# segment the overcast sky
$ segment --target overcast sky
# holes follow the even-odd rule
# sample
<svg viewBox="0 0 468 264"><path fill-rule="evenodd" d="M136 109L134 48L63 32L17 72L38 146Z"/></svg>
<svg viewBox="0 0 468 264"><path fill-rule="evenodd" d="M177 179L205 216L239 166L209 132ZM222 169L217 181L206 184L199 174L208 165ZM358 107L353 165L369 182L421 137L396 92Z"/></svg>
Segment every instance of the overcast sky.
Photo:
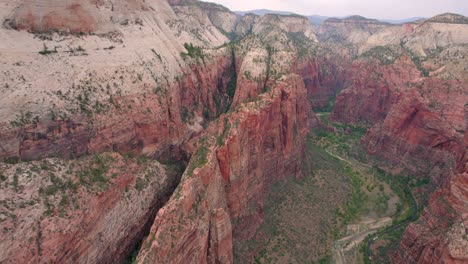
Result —
<svg viewBox="0 0 468 264"><path fill-rule="evenodd" d="M283 11L289 11L305 15L343 16L352 15L362 15L370 18L391 19L399 19L413 17L428 17L447 12L462 14L468 17L468 0L213 0L209 2L219 3L234 11L244 11L256 9L267 9Z"/></svg>

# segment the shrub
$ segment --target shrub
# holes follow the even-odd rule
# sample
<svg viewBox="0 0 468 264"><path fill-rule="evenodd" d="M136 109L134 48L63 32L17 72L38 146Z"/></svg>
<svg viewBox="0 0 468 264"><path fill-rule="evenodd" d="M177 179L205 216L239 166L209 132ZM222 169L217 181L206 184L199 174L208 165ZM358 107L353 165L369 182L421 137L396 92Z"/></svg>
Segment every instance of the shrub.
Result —
<svg viewBox="0 0 468 264"><path fill-rule="evenodd" d="M208 148L207 147L202 145L202 147L201 145L192 159L189 165L188 170L187 172L189 176L193 175L193 173L196 168L200 168L207 163Z"/></svg>
<svg viewBox="0 0 468 264"><path fill-rule="evenodd" d="M45 43L43 45L43 50L39 51L39 54L43 55L47 55L51 54L56 53L58 52L55 46L53 50L49 50L49 49Z"/></svg>
<svg viewBox="0 0 468 264"><path fill-rule="evenodd" d="M187 56L192 58L196 60L198 62L199 58L200 59L205 63L204 59L204 55L202 50L200 47L196 46L195 46L191 43L184 43L184 46L187 51L187 53L182 52L181 55L181 56L184 60Z"/></svg>

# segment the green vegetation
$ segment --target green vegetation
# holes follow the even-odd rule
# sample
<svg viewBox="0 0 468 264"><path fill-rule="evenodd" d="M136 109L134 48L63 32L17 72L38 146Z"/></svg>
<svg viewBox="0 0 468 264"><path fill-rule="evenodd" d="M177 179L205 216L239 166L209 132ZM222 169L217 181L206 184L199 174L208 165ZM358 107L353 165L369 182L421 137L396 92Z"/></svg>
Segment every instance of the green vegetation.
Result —
<svg viewBox="0 0 468 264"><path fill-rule="evenodd" d="M68 180L64 180L58 177L55 174L51 173L49 175L51 184L49 186L45 187L41 187L39 190L39 194L43 196L53 196L60 192L60 193L64 193L68 190L76 191L78 187L76 183L73 183L73 181L69 179Z"/></svg>
<svg viewBox="0 0 468 264"><path fill-rule="evenodd" d="M421 72L422 72L423 76L428 77L430 73L429 70L428 70L422 66L423 59L413 54L411 54L411 58L413 62Z"/></svg>
<svg viewBox="0 0 468 264"><path fill-rule="evenodd" d="M371 237L373 236L368 237L364 242L361 248L361 252L366 256L372 254L373 259L372 262L366 257L364 258L366 264L375 263L389 263L389 253L394 252L398 249L403 234L409 224L419 218L421 212L418 208L412 196L409 181L410 178L399 175L392 175L378 168L374 168L377 176L383 181L389 183L392 189L397 193L400 198L400 203L397 207L397 212L395 216L392 225L383 230L389 230L378 235L380 244L370 252L367 246ZM419 185L427 181L418 181ZM370 241L371 245L376 241Z"/></svg>
<svg viewBox="0 0 468 264"><path fill-rule="evenodd" d="M187 53L183 52L182 51L181 56L184 60L188 57L195 59L199 64L199 59L201 59L205 64L204 55L202 49L199 47L195 46L191 43L184 43L184 46L187 51Z"/></svg>
<svg viewBox="0 0 468 264"><path fill-rule="evenodd" d="M36 125L39 121L39 116L33 116L32 112L29 111L25 113L21 112L18 116L17 114L15 120L11 121L10 120L10 125L14 127L21 128L22 128L27 125Z"/></svg>
<svg viewBox="0 0 468 264"><path fill-rule="evenodd" d="M375 157L369 157L366 153L362 154L361 147L358 143L360 138L366 133L367 125L348 125L329 122L328 115L324 114L322 116L322 122L335 128L336 132L331 132L325 128L320 128L315 131L315 137L312 142L317 145L324 147L343 157L350 159L348 165L344 166L344 170L349 177L354 188L349 200L345 204L337 213L341 223L352 223L370 210L379 215L383 214L389 210L389 203L390 197L386 190L385 185L391 189L393 194L399 197L399 204L393 204L392 215L393 221L391 227L381 229L386 230L392 227L391 232L379 234L379 243L377 248L373 250L372 254L375 257L373 263L385 263L388 258L388 253L398 248L398 243L407 225L418 218L419 212L412 194L412 188L424 188L430 184L430 180L426 178L420 179L399 175L395 175L388 173L377 166L370 166L367 164L380 164ZM366 256L369 254L367 247L368 240L375 236L370 236L363 244L360 252ZM355 171L350 165L355 163L364 164L364 170ZM372 174L371 181L368 177Z"/></svg>
<svg viewBox="0 0 468 264"><path fill-rule="evenodd" d="M97 185L99 189L103 189L108 185L109 180L106 176L109 170L109 163L112 159L111 157L103 155L94 155L92 159L89 162L87 167L81 170L78 174L79 182L87 187L92 187L95 185Z"/></svg>
<svg viewBox="0 0 468 264"><path fill-rule="evenodd" d="M308 138L305 156L302 164L303 178L287 177L281 181L274 183L266 198L264 210L264 222L260 227L255 237L245 243L238 243L234 244L235 258L239 260L243 259L254 251L258 253L253 256L257 263L328 263L330 259L330 249L339 227L339 221L336 216L336 212L345 204L347 199L351 196L353 188L350 177L347 176L342 162L329 154L326 150L314 144L312 137ZM248 208L254 212L260 209L257 204L251 204Z"/></svg>
<svg viewBox="0 0 468 264"><path fill-rule="evenodd" d="M231 51L231 55L233 59L232 66L229 72L231 76L231 77L227 85L227 94L229 97L231 101L232 101L235 95L237 83L237 73L236 69L235 52L234 48L232 46Z"/></svg>
<svg viewBox="0 0 468 264"><path fill-rule="evenodd" d="M306 59L310 53L315 54L316 54L316 50L317 48L313 41L312 41L308 38L305 36L304 32L300 31L301 32L288 32L287 34L289 39L296 48L298 53L298 58L301 59Z"/></svg>
<svg viewBox="0 0 468 264"><path fill-rule="evenodd" d="M251 72L247 70L247 71L244 72L244 75L247 80L253 80L252 73Z"/></svg>
<svg viewBox="0 0 468 264"><path fill-rule="evenodd" d="M235 72L234 74L229 81L227 85L227 94L231 100L233 99L236 91L237 79L237 75Z"/></svg>
<svg viewBox="0 0 468 264"><path fill-rule="evenodd" d="M40 52L39 50L39 54L43 55L47 55L51 54L56 53L58 52L55 46L53 50L49 50L49 49L45 43L43 44L43 48Z"/></svg>
<svg viewBox="0 0 468 264"><path fill-rule="evenodd" d="M262 91L262 93L266 92L268 89L267 85L270 78L271 72L271 70L272 58L275 51L276 50L269 45L268 44L266 48L267 52L266 71L266 75L263 86Z"/></svg>
<svg viewBox="0 0 468 264"><path fill-rule="evenodd" d="M429 70L423 67L422 63L423 63L425 59L418 56L409 49L405 47L404 43L402 42L400 45L402 49L406 51L410 56L413 62L423 75L423 76L428 77L430 74Z"/></svg>
<svg viewBox="0 0 468 264"><path fill-rule="evenodd" d="M326 106L324 107L316 107L312 110L316 113L329 113L333 110L335 99L336 101L336 95L333 95L328 101Z"/></svg>
<svg viewBox="0 0 468 264"><path fill-rule="evenodd" d="M84 54L85 50L80 44L78 47L74 48L70 47L68 52L75 55L78 54L86 55Z"/></svg>
<svg viewBox="0 0 468 264"><path fill-rule="evenodd" d="M20 158L18 157L11 157L6 159L3 161L7 164L18 164L20 162Z"/></svg>
<svg viewBox="0 0 468 264"><path fill-rule="evenodd" d="M401 55L395 51L391 48L387 46L376 46L362 54L361 57L365 57L374 58L380 61L381 64L385 65L389 65L394 63L396 59Z"/></svg>
<svg viewBox="0 0 468 264"><path fill-rule="evenodd" d="M196 168L200 168L206 164L208 160L207 159L208 152L209 150L205 145L201 145L198 149L196 153L192 159L187 170L187 174L188 176L192 176L194 171Z"/></svg>
<svg viewBox="0 0 468 264"><path fill-rule="evenodd" d="M354 145L359 140L367 133L368 127L366 124L348 124L332 123L329 119L329 115L324 113L321 117L323 123L329 126L333 126L336 132L330 132L327 128L320 127L314 130L314 133L316 137L314 140L315 144L323 147L336 146L341 153L348 153L350 150L350 146Z"/></svg>
<svg viewBox="0 0 468 264"><path fill-rule="evenodd" d="M363 181L361 179L362 176L357 172L353 170L350 166L345 166L344 170L347 175L351 178L353 189L351 196L346 202L342 210L337 212L337 216L343 220L344 225L352 222L358 220L363 213L367 211L369 201L369 197L360 189L363 185Z"/></svg>
<svg viewBox="0 0 468 264"><path fill-rule="evenodd" d="M332 263L332 256L330 255L328 255L322 258L317 262L320 264L327 264Z"/></svg>
<svg viewBox="0 0 468 264"><path fill-rule="evenodd" d="M3 182L7 180L7 177L2 173L0 173L0 182Z"/></svg>
<svg viewBox="0 0 468 264"><path fill-rule="evenodd" d="M227 134L228 134L231 127L231 123L230 125L229 120L226 116L224 119L224 125L222 134L217 137L217 144L218 146L222 146L224 143L224 139Z"/></svg>

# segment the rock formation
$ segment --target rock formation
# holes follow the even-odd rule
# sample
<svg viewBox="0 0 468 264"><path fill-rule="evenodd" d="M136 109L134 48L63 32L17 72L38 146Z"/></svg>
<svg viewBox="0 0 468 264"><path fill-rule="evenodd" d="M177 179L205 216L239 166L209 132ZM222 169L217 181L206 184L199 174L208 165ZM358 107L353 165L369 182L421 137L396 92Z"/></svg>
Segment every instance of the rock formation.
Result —
<svg viewBox="0 0 468 264"><path fill-rule="evenodd" d="M301 176L301 160L307 135L314 128L321 125L313 111L329 108L331 100L336 96L331 119L345 123L365 122L371 127L362 142L370 154L380 157L393 166L408 169L418 178L428 177L437 189L431 196L419 220L408 226L398 252L392 252L391 260L397 263L466 262L467 190L468 100L466 66L468 28L465 17L446 14L421 22L402 25L391 25L357 16L344 19L330 19L314 29L305 17L290 15L238 16L223 6L192 0L104 0L64 1L0 0L0 17L4 24L0 31L0 146L0 263L40 262L121 263L137 248L137 263L234 263L233 242L248 240L263 221L265 198L274 182L284 178Z"/></svg>
<svg viewBox="0 0 468 264"><path fill-rule="evenodd" d="M373 125L363 140L369 153L382 157L390 164L408 169L417 177L428 177L440 189L430 196L427 206L418 221L409 225L403 236L400 249L391 256L394 263L464 263L468 259L466 253L466 214L467 210L466 173L466 130L468 124L466 118L466 103L468 99L466 91L466 62L464 55L465 49L461 47L467 41L461 36L465 36L468 28L460 17L449 15L443 15L418 24L409 24L401 26L389 26L379 30L362 42L358 43L346 40L353 45L348 54L361 54L359 59L348 65L352 69L350 85L337 96L332 116L336 120L347 122L365 122ZM446 38L450 33L460 36L455 38ZM450 59L440 59L450 53ZM463 66L455 68L451 63Z"/></svg>

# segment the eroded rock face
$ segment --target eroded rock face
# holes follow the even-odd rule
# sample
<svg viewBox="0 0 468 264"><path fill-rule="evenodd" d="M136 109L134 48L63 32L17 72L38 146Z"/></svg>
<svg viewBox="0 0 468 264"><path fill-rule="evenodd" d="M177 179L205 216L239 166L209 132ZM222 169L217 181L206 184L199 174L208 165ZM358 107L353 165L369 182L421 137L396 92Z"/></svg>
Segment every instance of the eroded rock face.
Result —
<svg viewBox="0 0 468 264"><path fill-rule="evenodd" d="M84 262L107 263L123 260L145 234L146 225L153 225L137 259L141 263L185 263L189 259L196 263L233 263L233 240L248 240L263 220L264 200L271 184L281 178L301 176L300 162L306 134L318 123L310 108L323 108L338 90L346 88L337 98L332 119L343 122L366 122L374 126L363 141L371 153L430 178L442 188L433 195L419 222L410 225L401 244L402 252L394 257L395 262L466 262L466 219L467 181L466 84L467 79L463 61L466 26L463 18L440 18L420 24L392 26L359 17L328 21L315 33L305 17L269 15L261 17L250 15L240 18L222 6L190 0L78 1L0 1L0 16L5 19L5 26L19 31L0 29L1 81L5 84L0 91L0 159L34 160L49 157L78 157L107 151L139 154L173 160L189 154L192 158L181 183L168 203L154 216L171 192L176 178L169 176L165 167L156 162L142 163L113 152L110 171L95 174L100 165L88 163L92 156L70 161L45 159L56 167L50 172L37 161L15 165L0 164L7 181L2 182L0 226L4 227L0 244L0 262ZM401 55L387 66L366 57L351 61L374 47L386 44L399 47ZM439 47L447 48L421 64L410 53L426 56ZM326 48L342 48L332 55L318 48L317 39L324 40ZM225 44L233 34L246 39L234 47ZM75 183L87 184L96 180L98 186L80 186L72 193ZM39 33L61 32L36 38L26 32ZM80 38L65 33L87 33ZM320 56L312 57L312 51L319 51ZM59 193L56 188L68 188Z"/></svg>
<svg viewBox="0 0 468 264"><path fill-rule="evenodd" d="M25 30L37 33L54 31L72 33L106 33L118 29L114 24L124 23L129 23L129 20L136 21L141 21L138 14L142 11L148 11L151 5L139 0L133 1L123 1L89 0L84 1L68 0L64 1L58 0L51 0L43 2L39 2L30 0L25 0L20 4L11 17L7 18L6 24L11 27L18 30Z"/></svg>
<svg viewBox="0 0 468 264"><path fill-rule="evenodd" d="M364 36L360 27L352 27L358 22L330 21L318 30L319 39L329 42L333 49L342 50L343 42L352 46L344 49L346 54L357 54L361 58L349 64L350 77L349 86L338 95L332 115L332 119L343 122L363 122L373 125L363 140L369 153L381 157L391 165L408 169L416 177L430 177L432 183L440 188L433 194L426 194L430 199L419 220L409 225L403 237L399 251L392 255L392 261L399 263L465 263L468 259L466 255L466 238L462 238L466 231L467 198L466 165L466 101L468 100L466 90L467 80L465 76L466 61L463 55L466 49L458 45L466 42L464 33L468 28L462 16L444 15L424 22L408 24L400 26L386 26L374 31L368 30L369 37ZM457 38L448 38L449 34L456 34ZM347 26L350 32L340 32ZM370 24L362 19L359 23Z"/></svg>
<svg viewBox="0 0 468 264"><path fill-rule="evenodd" d="M468 183L468 142L467 138L468 132L465 132L465 137L463 145L458 151L457 168L451 177L447 178L441 188L432 195L427 206L418 221L409 225L404 234L400 247L400 251L394 254L393 258L396 263L406 263L409 261L416 263L465 263L468 259L468 254L466 250L468 243L466 236L467 232L468 198L468 193L467 189ZM464 124L468 127L468 121ZM468 110L465 115L468 116Z"/></svg>
<svg viewBox="0 0 468 264"><path fill-rule="evenodd" d="M454 176L448 187L438 191L432 195L428 205L417 222L409 225L405 232L400 246L401 250L393 256L395 263L465 263L468 258L466 250L468 243L466 239L466 216L468 212L466 203L468 196L466 188L468 179L468 175L465 171L464 173Z"/></svg>
<svg viewBox="0 0 468 264"><path fill-rule="evenodd" d="M193 155L180 185L167 205L158 213L150 234L144 243L137 260L140 263L156 263L162 259L170 263L184 263L189 259L197 263L233 263L233 241L243 241L249 239L263 221L264 199L272 183L286 177L298 177L301 172L300 162L306 137L310 129L318 124L311 111L311 107L304 84L304 77L297 66L297 53L286 49L287 42L282 42L281 38L288 38L288 33L299 29L287 26L291 22L288 17L268 16L261 18L252 30L263 36L246 38L239 47L234 48L237 77L237 85L231 106L231 110L209 126L196 145L198 150ZM272 41L270 46L263 45L260 39L279 36L277 41ZM309 72L318 72L317 64L309 64ZM274 19L280 23L272 27L268 27Z"/></svg>
<svg viewBox="0 0 468 264"><path fill-rule="evenodd" d="M373 123L384 120L392 105L399 100L402 95L409 87L412 83L416 83L420 81L420 73L408 57L403 57L396 61L394 65L383 66L367 61L356 62L351 65L351 69L349 75L351 79L349 87L341 92L336 99L335 106L332 113L332 119L344 122L357 122L359 121Z"/></svg>
<svg viewBox="0 0 468 264"><path fill-rule="evenodd" d="M253 102L243 105L240 109L224 118L225 126L231 127L216 147L208 138L202 147L206 152L205 163L191 172L190 167L197 166L197 155L192 161L184 175L182 182L172 199L158 214L150 235L144 243L138 258L139 263L157 263L161 258L171 263L184 263L188 258L197 263L214 263L220 261L224 263L233 263L232 239L248 239L262 222L264 198L270 184L279 179L286 177L297 177L300 173L300 158L305 137L312 123L308 120L308 103L306 99L306 91L299 76L293 75L274 87L270 93L262 96L260 102ZM217 128L219 134L224 131Z"/></svg>
<svg viewBox="0 0 468 264"><path fill-rule="evenodd" d="M457 154L462 148L462 138L448 123L435 113L431 112L421 102L421 98L414 94L409 93L396 104L392 108L383 123L373 127L365 139L369 153L376 154L382 156L392 163L401 165L415 173L421 175L426 174L425 177L431 177L432 182L442 183L450 171L454 168Z"/></svg>
<svg viewBox="0 0 468 264"><path fill-rule="evenodd" d="M342 67L347 63L339 62L337 58L331 57L333 58L322 58L315 60L305 60L298 63L298 70L304 81L304 85L307 90L308 97L313 108L323 108L328 106L330 100L340 92L345 87L349 85L348 81L349 79L347 67Z"/></svg>
<svg viewBox="0 0 468 264"><path fill-rule="evenodd" d="M130 254L147 230L157 211L167 200L178 182L178 176L172 169L152 161L136 162L136 159L128 160L117 154L109 153L70 162L57 159L47 159L26 164L10 165L0 164L2 173L8 177L0 183L0 212L1 222L0 261L7 263L86 263L109 263L122 262Z"/></svg>
<svg viewBox="0 0 468 264"><path fill-rule="evenodd" d="M206 47L218 46L228 39L211 24L202 29L210 32L198 38L189 32L172 27L169 21L177 20L178 16L166 1L143 1L114 1L114 11L107 1L94 3L80 2L79 6L88 13L79 20L65 11L74 1L56 2L47 0L43 7L31 0L21 4L0 1L2 19L10 9L18 8L14 16L18 24L14 27L37 33L53 31L93 33L116 29L121 37L116 39L94 35L76 36L50 34L45 40L37 39L27 32L1 28L2 44L0 48L2 67L2 99L0 135L0 156L2 160L43 160L10 165L0 163L1 184L0 201L1 222L0 261L10 263L47 262L52 263L72 262L107 263L122 262L147 233L157 211L167 200L178 182L178 174L167 172L164 166L155 161L145 161L147 156L156 157L173 162L184 158L183 143L201 132L206 123L228 109L232 99L227 94L227 84L234 77L231 49L204 50L202 56L180 55L189 52L183 43L193 43L198 50L203 42ZM108 150L112 159L106 163L106 173L100 166L102 160L93 163L94 153L98 156ZM55 9L52 17L55 24L36 24ZM39 54L40 48L48 45L53 54ZM109 12L115 12L114 21L99 21L101 16L109 19ZM34 16L31 21L24 21L23 16L31 11ZM27 91L30 96L21 98L14 94ZM133 153L143 155L141 159L129 158ZM191 21L178 20L178 25L185 25ZM145 22L138 20L137 14L145 18ZM126 153L124 158L113 151ZM53 165L42 167L42 161ZM145 5L156 7L153 11ZM61 159L45 159L57 156ZM9 67L14 62L17 68Z"/></svg>
<svg viewBox="0 0 468 264"><path fill-rule="evenodd" d="M146 154L159 154L173 145L179 145L192 134L200 131L202 125L197 122L196 118L203 120L202 114L204 109L215 116L223 110L230 99L222 96L226 91L226 85L232 76L224 73L228 71L232 65L229 52L205 66L194 66L176 82L167 87L143 96L139 94L119 98L115 97L111 110L101 114L71 116L66 120L52 120L9 130L3 135L4 149L10 151L4 152L0 156L5 159L15 157L25 160L32 160L44 157L59 156L76 157L91 153L98 153L104 151L134 151ZM218 106L213 98L219 98Z"/></svg>

